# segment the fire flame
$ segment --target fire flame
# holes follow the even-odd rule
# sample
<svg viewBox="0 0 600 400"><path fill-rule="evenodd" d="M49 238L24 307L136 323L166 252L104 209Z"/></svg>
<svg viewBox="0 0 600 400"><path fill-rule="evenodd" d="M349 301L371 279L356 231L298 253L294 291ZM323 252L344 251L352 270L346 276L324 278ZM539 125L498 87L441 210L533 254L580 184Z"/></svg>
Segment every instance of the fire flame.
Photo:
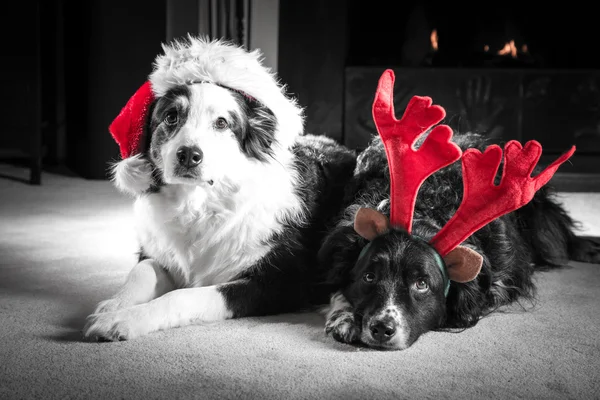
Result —
<svg viewBox="0 0 600 400"><path fill-rule="evenodd" d="M430 40L433 51L437 51L438 49L438 38L437 29L433 29L430 35Z"/></svg>
<svg viewBox="0 0 600 400"><path fill-rule="evenodd" d="M513 39L508 42L507 41L501 50L497 51L497 55L507 56L507 55L513 58L517 58L518 50ZM526 43L521 46L521 53L528 53L528 47ZM487 52L490 50L490 46L486 44L484 47L484 51Z"/></svg>
<svg viewBox="0 0 600 400"><path fill-rule="evenodd" d="M498 50L496 54L504 56L508 55L513 58L517 58L518 50L515 43L515 39L511 39L510 41L505 43L502 49ZM433 29L430 35L430 39L431 47L433 51L438 51L438 36L437 29ZM526 43L521 46L521 53L528 53L528 47ZM490 46L486 44L484 47L484 51L487 52L490 50Z"/></svg>
<svg viewBox="0 0 600 400"><path fill-rule="evenodd" d="M517 49L515 45L515 41L514 40L510 40L510 42L506 43L502 49L497 52L498 55L509 55L509 53L512 58L517 58Z"/></svg>

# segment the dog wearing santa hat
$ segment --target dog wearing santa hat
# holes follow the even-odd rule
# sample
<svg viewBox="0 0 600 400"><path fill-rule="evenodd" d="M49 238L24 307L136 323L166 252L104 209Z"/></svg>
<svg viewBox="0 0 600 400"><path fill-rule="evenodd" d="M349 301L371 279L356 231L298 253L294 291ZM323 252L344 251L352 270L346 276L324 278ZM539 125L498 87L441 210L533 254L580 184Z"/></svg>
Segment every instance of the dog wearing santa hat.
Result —
<svg viewBox="0 0 600 400"><path fill-rule="evenodd" d="M110 126L109 131L119 145L122 159L113 166L116 188L134 197L134 215L139 243L139 260L114 296L100 303L88 318L83 333L86 338L111 341L132 339L160 330L226 319L297 311L308 305L315 258L328 220L340 207L345 182L351 177L355 164L355 154L329 138L304 134L303 112L295 100L287 96L285 88L263 64L260 51L249 51L229 42L190 36L163 46L164 53L158 56L148 79L131 98Z"/></svg>

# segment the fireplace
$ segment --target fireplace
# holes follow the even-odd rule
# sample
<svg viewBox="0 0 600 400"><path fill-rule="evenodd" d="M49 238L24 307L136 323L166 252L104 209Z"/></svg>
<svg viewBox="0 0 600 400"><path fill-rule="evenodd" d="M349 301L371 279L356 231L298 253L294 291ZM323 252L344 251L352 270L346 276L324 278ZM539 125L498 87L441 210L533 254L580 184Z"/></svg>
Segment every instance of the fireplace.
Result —
<svg viewBox="0 0 600 400"><path fill-rule="evenodd" d="M577 151L571 162L561 168L555 179L561 179L561 190L600 191L600 59L597 55L596 16L588 8L568 3L552 8L528 5L512 0L476 3L470 6L448 1L439 4L429 1L369 0L304 0L280 2L278 74L305 109L307 132L325 134L355 149L364 148L375 131L371 115L371 107L379 76L387 68L394 69L397 80L395 97L397 112L401 113L411 95L428 95L448 112L445 122L457 131L474 130L488 136L492 142L500 143L510 139L526 140L537 139L545 147L542 165L575 143Z"/></svg>
<svg viewBox="0 0 600 400"><path fill-rule="evenodd" d="M427 95L447 110L447 118L443 121L457 131L476 131L488 136L492 142L501 144L510 139L540 141L544 147L543 165L574 144L578 149L572 163L560 170L600 185L600 62L596 54L595 22L590 13L574 9L541 10L537 7L528 8L516 2L505 1L468 7L449 2L444 6L426 2L402 2L402 10L391 10L388 6L397 3L378 1L348 1L348 48L344 87L344 143L358 149L364 148L375 130L371 115L371 107L378 78L384 69L392 68L396 75L395 95L396 109L399 115L413 95Z"/></svg>
<svg viewBox="0 0 600 400"><path fill-rule="evenodd" d="M347 65L394 65L406 67L416 67L513 68L517 67L566 69L600 68L600 61L597 56L597 17L583 6L566 3L554 8L528 4L522 1L505 0L467 5L451 2L375 0L347 0Z"/></svg>

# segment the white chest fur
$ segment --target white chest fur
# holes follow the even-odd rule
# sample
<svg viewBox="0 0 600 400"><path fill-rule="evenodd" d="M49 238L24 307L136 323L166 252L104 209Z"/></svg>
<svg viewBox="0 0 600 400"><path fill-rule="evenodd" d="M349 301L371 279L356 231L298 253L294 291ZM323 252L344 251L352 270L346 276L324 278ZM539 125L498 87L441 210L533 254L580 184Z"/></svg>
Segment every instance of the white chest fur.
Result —
<svg viewBox="0 0 600 400"><path fill-rule="evenodd" d="M214 187L206 187L182 185L167 185L158 193L137 198L134 208L138 239L146 254L160 263L171 272L180 287L193 287L211 285L228 281L260 260L272 246L267 239L283 229L283 224L287 219L301 220L303 216L303 207L294 190L296 179L296 172L278 162L260 167L240 184L217 183Z"/></svg>

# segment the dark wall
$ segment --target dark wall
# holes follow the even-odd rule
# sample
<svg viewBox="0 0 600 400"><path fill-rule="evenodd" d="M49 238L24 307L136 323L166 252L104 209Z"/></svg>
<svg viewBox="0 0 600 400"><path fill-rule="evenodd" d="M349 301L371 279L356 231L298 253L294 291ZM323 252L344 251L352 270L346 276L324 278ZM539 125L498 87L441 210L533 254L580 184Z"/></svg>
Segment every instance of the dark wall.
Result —
<svg viewBox="0 0 600 400"><path fill-rule="evenodd" d="M342 139L343 88L344 82L343 70L345 65L346 51L346 24L347 8L344 0L332 0L328 1L312 0L297 1L281 0L280 5L278 73L283 82L288 85L289 92L297 97L301 106L305 107L306 121L306 131L310 133L325 134L338 140Z"/></svg>
<svg viewBox="0 0 600 400"><path fill-rule="evenodd" d="M0 65L0 84L4 94L0 103L0 116L2 120L2 126L0 130L0 152L11 150L25 153L29 152L29 144L34 131L37 127L36 115L39 111L37 99L39 70L38 66L40 61L39 53L37 9L38 5L36 1L28 0L4 3L0 27L0 36L2 40L2 61ZM16 25L10 21L19 21Z"/></svg>
<svg viewBox="0 0 600 400"><path fill-rule="evenodd" d="M167 14L171 16L173 23L167 25L166 30L167 40L185 39L188 34L197 34L199 27L199 15L200 11L199 4L199 0L174 0L170 1L166 1Z"/></svg>
<svg viewBox="0 0 600 400"><path fill-rule="evenodd" d="M108 162L118 160L120 156L118 147L108 132L108 127L132 94L143 84L151 70L154 57L161 52L161 45L166 39L166 0L89 0L84 2L76 1L64 1L64 45L66 120L67 166L76 173L86 178L102 179L107 177Z"/></svg>

